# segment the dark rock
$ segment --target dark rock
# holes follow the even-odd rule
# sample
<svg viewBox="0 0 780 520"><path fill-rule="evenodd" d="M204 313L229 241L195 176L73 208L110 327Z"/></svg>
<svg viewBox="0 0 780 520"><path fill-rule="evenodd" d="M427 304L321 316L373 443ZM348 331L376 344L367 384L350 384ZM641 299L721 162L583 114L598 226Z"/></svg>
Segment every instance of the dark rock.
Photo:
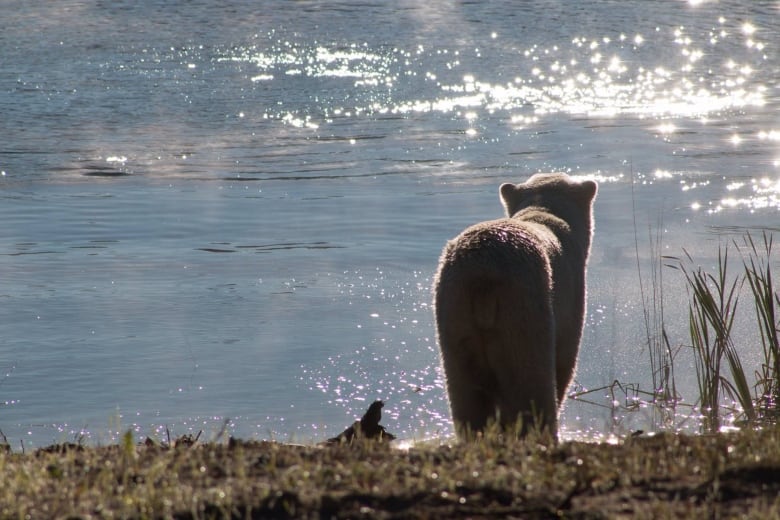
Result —
<svg viewBox="0 0 780 520"><path fill-rule="evenodd" d="M381 410L384 405L382 400L376 400L371 404L366 412L360 420L355 422L336 437L331 438L326 441L327 444L351 443L356 438L376 439L382 441L392 441L397 437L386 431L384 427L379 424L381 417Z"/></svg>

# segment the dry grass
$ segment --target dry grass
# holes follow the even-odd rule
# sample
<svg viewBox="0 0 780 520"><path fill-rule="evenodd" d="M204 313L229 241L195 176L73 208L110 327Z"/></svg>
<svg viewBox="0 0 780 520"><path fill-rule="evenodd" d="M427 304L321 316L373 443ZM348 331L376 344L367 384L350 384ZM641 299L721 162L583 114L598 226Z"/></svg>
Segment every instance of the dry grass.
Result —
<svg viewBox="0 0 780 520"><path fill-rule="evenodd" d="M629 437L617 445L568 442L557 445L536 439L506 441L492 436L466 444L423 446L402 450L372 440L324 447L233 441L227 444L181 444L173 449L156 445L136 445L129 434L122 445L92 448L62 447L25 454L0 452L0 518L279 518L283 517L350 518L558 517L601 518L727 517L780 518L780 428L701 436L663 434L653 437Z"/></svg>

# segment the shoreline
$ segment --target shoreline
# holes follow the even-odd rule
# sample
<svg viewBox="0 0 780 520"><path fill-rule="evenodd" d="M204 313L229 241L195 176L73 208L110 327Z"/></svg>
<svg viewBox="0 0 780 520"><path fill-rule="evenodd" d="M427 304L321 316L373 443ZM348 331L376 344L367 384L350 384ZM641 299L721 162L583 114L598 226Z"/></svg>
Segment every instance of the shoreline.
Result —
<svg viewBox="0 0 780 520"><path fill-rule="evenodd" d="M504 441L494 438L449 445L416 445L403 450L371 439L325 446L292 445L268 441L244 441L231 438L227 443L201 443L193 438L180 438L172 448L152 442L136 444L130 433L119 444L100 447L84 447L72 444L58 445L26 453L0 451L0 474L5 485L0 490L0 518L97 517L198 519L203 518L359 518L501 517L546 518L741 517L780 518L780 428L776 427L710 435L660 434L624 438L615 444L566 441L556 444L537 438Z"/></svg>

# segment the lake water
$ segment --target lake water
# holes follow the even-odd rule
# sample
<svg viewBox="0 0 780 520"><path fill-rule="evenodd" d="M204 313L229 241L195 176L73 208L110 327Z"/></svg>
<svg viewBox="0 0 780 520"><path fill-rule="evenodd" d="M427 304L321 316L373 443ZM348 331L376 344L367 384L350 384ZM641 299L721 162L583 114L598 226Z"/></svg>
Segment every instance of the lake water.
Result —
<svg viewBox="0 0 780 520"><path fill-rule="evenodd" d="M376 398L385 399L384 426L406 440L452 435L432 321L430 284L443 243L467 225L501 215L496 188L504 181L520 182L536 171L563 171L600 181L589 281L588 315L576 382L589 390L618 380L651 389L638 257L647 299L652 257L688 253L711 269L719 248L748 230L780 229L780 13L777 2L646 0L483 2L236 1L232 2L84 1L33 2L0 0L0 260L0 429L16 449L64 441L112 442L129 427L141 438L199 432L212 439L222 430L246 438L316 441L340 432ZM604 436L614 429L608 409L570 400L561 419L565 435ZM684 344L687 307L679 273L664 268L665 314L673 344ZM738 325L746 367L760 362L747 299ZM678 384L693 402L694 368L684 349L677 363ZM622 428L647 427L648 411L625 417ZM610 400L602 390L588 397L602 405Z"/></svg>

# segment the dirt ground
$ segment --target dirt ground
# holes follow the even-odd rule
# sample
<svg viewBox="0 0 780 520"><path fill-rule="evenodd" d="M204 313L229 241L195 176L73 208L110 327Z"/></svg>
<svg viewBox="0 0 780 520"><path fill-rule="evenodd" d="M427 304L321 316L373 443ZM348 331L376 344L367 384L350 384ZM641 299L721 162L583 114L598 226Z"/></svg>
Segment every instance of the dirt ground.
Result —
<svg viewBox="0 0 780 520"><path fill-rule="evenodd" d="M661 435L627 438L616 444L566 442L558 444L538 439L517 440L483 439L469 443L428 444L401 449L388 442L361 440L314 446L235 440L225 443L200 443L189 438L170 446L152 442L138 443L129 434L120 445L89 448L62 444L27 454L0 452L0 518L10 518L296 518L780 518L780 428L708 436Z"/></svg>

